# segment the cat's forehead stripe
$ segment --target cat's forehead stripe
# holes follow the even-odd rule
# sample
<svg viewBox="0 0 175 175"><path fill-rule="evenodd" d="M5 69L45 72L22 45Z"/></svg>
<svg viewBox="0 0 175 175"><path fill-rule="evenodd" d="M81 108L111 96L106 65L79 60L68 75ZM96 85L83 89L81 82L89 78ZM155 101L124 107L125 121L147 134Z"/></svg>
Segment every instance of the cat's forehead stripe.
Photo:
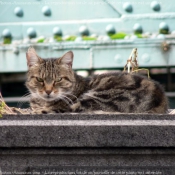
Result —
<svg viewBox="0 0 175 175"><path fill-rule="evenodd" d="M56 70L55 61L54 59L47 59L49 60L44 60L44 61L41 65L39 72L40 76L44 78L47 77L55 78L53 77L57 76L54 74L56 74Z"/></svg>

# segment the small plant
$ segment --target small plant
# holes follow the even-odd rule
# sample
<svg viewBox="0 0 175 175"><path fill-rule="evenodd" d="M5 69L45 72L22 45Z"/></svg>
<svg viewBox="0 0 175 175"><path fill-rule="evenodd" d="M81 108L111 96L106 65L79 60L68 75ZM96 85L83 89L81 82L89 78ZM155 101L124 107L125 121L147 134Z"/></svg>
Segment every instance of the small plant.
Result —
<svg viewBox="0 0 175 175"><path fill-rule="evenodd" d="M69 37L64 40L66 41L75 41L76 37L77 36L69 36Z"/></svg>
<svg viewBox="0 0 175 175"><path fill-rule="evenodd" d="M4 102L0 102L0 116L1 118L4 111L5 105L5 103Z"/></svg>
<svg viewBox="0 0 175 175"><path fill-rule="evenodd" d="M0 92L0 117L2 117L2 114L15 114L11 108L7 106Z"/></svg>
<svg viewBox="0 0 175 175"><path fill-rule="evenodd" d="M147 71L148 78L150 78L149 69L141 68L140 70L139 67L137 59L138 53L137 48L134 48L131 53L128 60L127 61L126 65L124 67L124 71L123 69L124 73L128 67L128 73L134 73L134 72L138 73L138 72L143 70Z"/></svg>
<svg viewBox="0 0 175 175"><path fill-rule="evenodd" d="M43 38L41 38L37 40L37 43L42 43L46 40Z"/></svg>
<svg viewBox="0 0 175 175"><path fill-rule="evenodd" d="M98 39L94 37L84 36L81 38L85 41L94 41Z"/></svg>
<svg viewBox="0 0 175 175"><path fill-rule="evenodd" d="M144 38L142 34L134 34L139 38Z"/></svg>
<svg viewBox="0 0 175 175"><path fill-rule="evenodd" d="M54 34L54 39L58 42L59 42L63 41L61 36L55 35Z"/></svg>
<svg viewBox="0 0 175 175"><path fill-rule="evenodd" d="M12 40L12 38L10 37L4 37L3 40L3 44L11 44Z"/></svg>
<svg viewBox="0 0 175 175"><path fill-rule="evenodd" d="M124 39L125 37L126 35L127 37L127 34L123 32L121 32L111 35L108 36L113 40L118 39Z"/></svg>

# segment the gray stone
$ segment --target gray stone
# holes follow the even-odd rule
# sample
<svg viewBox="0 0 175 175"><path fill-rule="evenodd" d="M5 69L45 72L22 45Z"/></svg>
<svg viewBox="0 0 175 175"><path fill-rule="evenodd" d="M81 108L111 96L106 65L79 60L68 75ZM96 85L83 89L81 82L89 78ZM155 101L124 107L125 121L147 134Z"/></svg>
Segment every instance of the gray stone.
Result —
<svg viewBox="0 0 175 175"><path fill-rule="evenodd" d="M60 114L56 115L33 115L3 116L0 120L0 167L2 171L2 174L9 171L18 174L29 172L34 174L37 172L43 173L43 171L50 173L59 172L64 170L65 173L69 171L76 172L77 174L82 171L92 173L93 171L97 173L100 172L103 174L115 171L116 175L120 171L133 173L145 172L149 171L153 173L157 172L170 175L175 172L175 134L174 130L175 126L175 115L170 115L134 114L121 114L115 115L107 114L103 115L77 114Z"/></svg>
<svg viewBox="0 0 175 175"><path fill-rule="evenodd" d="M1 137L0 147L164 147L171 147L175 146L175 132L172 132L175 126L174 116L157 115L157 116L152 115L152 117L148 115L128 115L124 114L118 115L90 115L82 114L81 116L77 114L72 115L70 114L61 114L57 116L51 116L47 115L43 116L4 116L0 121L0 139ZM162 118L163 116L163 120L159 120Z"/></svg>

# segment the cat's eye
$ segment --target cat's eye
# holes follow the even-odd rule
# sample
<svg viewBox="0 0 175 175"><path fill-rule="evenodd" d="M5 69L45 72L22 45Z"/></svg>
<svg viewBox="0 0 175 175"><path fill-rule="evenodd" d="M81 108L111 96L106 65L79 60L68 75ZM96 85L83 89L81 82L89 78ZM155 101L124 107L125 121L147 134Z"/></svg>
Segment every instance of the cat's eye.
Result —
<svg viewBox="0 0 175 175"><path fill-rule="evenodd" d="M61 76L60 78L58 78L54 81L56 82L60 82L62 80Z"/></svg>
<svg viewBox="0 0 175 175"><path fill-rule="evenodd" d="M44 82L44 80L42 78L36 77L36 80L39 82Z"/></svg>

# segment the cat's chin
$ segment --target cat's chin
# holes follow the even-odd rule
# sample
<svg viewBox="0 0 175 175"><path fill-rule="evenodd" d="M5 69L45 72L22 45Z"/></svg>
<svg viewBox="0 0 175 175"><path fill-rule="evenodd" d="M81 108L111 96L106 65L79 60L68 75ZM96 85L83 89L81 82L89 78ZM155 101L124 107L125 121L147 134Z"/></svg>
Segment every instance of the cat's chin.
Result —
<svg viewBox="0 0 175 175"><path fill-rule="evenodd" d="M53 97L42 97L43 100L51 102L49 101L53 101L57 99Z"/></svg>
<svg viewBox="0 0 175 175"><path fill-rule="evenodd" d="M38 94L36 98L43 99L41 100L52 102L50 101L55 101L57 99L55 97L47 96L42 96Z"/></svg>
<svg viewBox="0 0 175 175"><path fill-rule="evenodd" d="M48 101L53 101L55 99L51 98L43 98L43 100Z"/></svg>

